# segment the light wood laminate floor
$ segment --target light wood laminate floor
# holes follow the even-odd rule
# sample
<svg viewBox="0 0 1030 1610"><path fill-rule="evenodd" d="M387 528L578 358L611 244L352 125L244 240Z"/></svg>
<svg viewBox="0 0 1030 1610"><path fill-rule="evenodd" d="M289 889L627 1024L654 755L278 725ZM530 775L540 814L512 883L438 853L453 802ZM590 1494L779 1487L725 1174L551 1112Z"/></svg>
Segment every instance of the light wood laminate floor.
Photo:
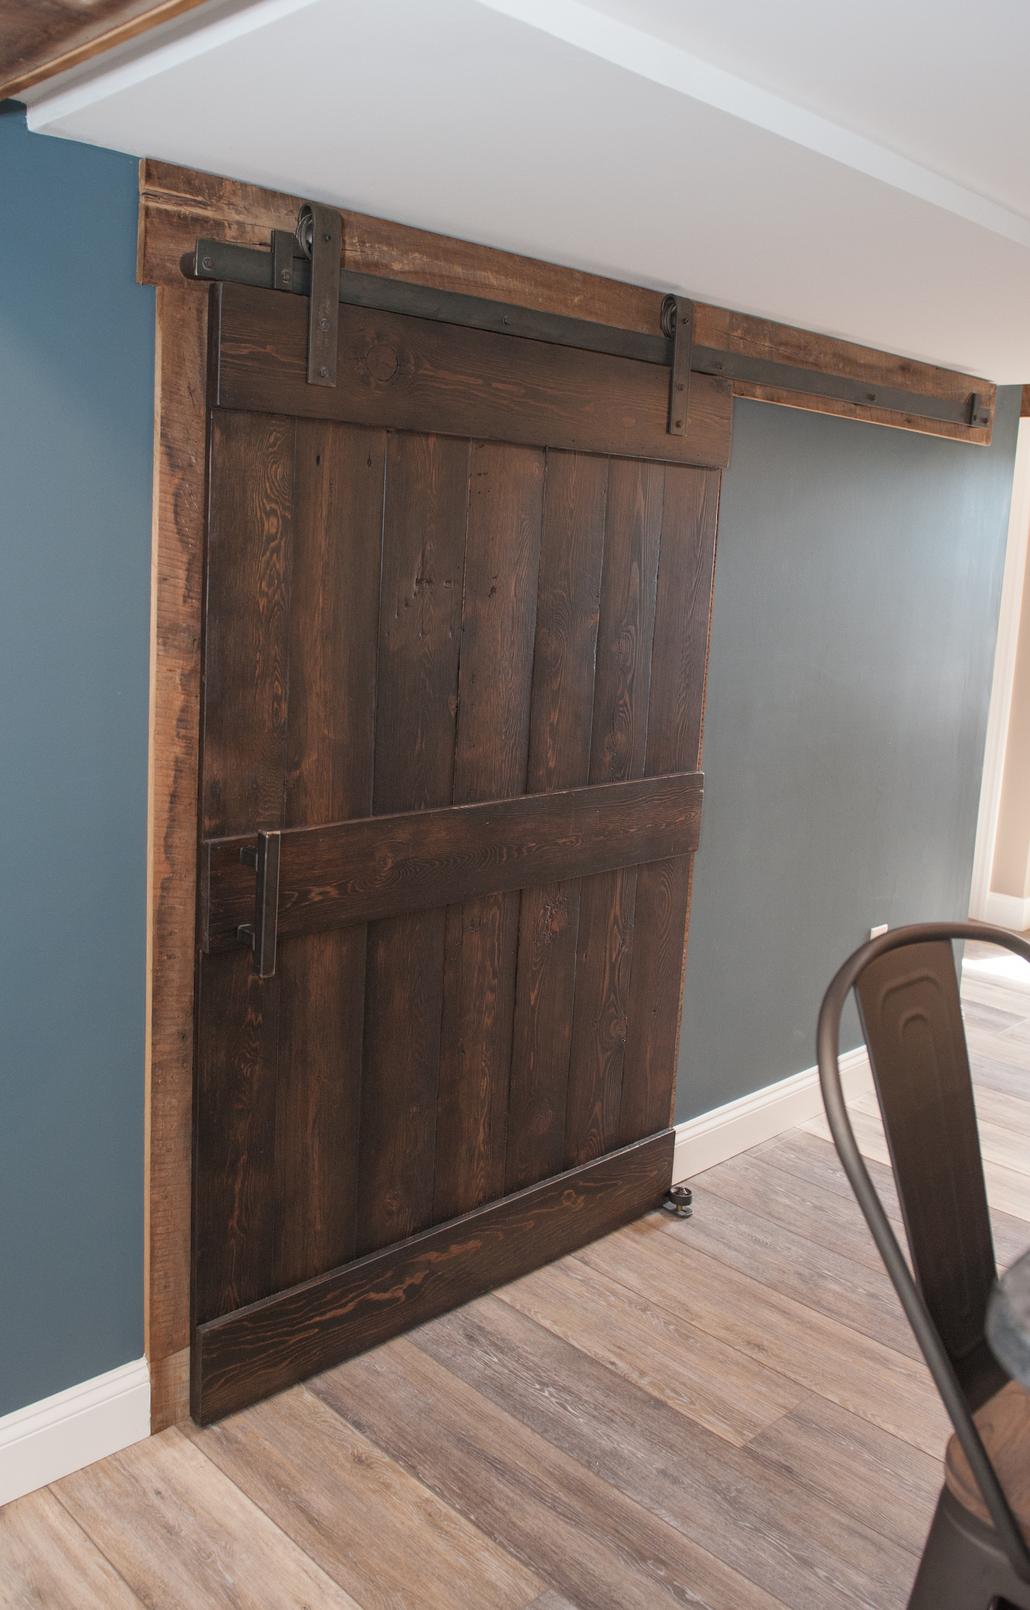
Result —
<svg viewBox="0 0 1030 1610"><path fill-rule="evenodd" d="M377 1610L653 1610L702 1604L713 1610L902 1610L940 1483L947 1424L819 1120L815 1120L695 1178L696 1217L685 1222L657 1214L452 1315L205 1431L175 1428L0 1510L0 1606L60 1610L358 1608ZM967 975L964 992L1000 1261L1007 1264L1030 1243L1030 994L1009 977ZM896 1216L874 1102L861 1096L855 1107L862 1146Z"/></svg>

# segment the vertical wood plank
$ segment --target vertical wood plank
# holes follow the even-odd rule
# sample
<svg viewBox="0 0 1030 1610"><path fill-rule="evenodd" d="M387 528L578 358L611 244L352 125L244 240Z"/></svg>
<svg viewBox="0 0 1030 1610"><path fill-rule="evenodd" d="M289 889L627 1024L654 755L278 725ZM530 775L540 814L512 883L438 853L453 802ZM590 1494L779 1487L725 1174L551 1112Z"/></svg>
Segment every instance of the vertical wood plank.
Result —
<svg viewBox="0 0 1030 1610"><path fill-rule="evenodd" d="M192 1153L197 812L200 727L206 420L204 405L208 294L205 287L182 282L180 287L160 287L157 292L151 622L150 731L148 807L148 978L145 1225L145 1345L152 1372L151 1427L159 1431L183 1413L177 1373L165 1363L179 1356L189 1344L190 1220Z"/></svg>
<svg viewBox="0 0 1030 1610"><path fill-rule="evenodd" d="M646 758L646 774L695 769L700 765L720 482L719 474L689 468L667 467L658 582ZM635 935L618 1144L658 1131L670 1122L674 1101L693 858L684 857L639 868L637 874Z"/></svg>
<svg viewBox="0 0 1030 1610"><path fill-rule="evenodd" d="M475 443L471 454L453 804L521 794L525 785L545 458L543 450ZM517 893L486 897L448 910L433 1216L442 1221L503 1194L519 903Z"/></svg>
<svg viewBox="0 0 1030 1610"><path fill-rule="evenodd" d="M293 496L294 422L274 416L260 417L230 412L214 414L211 429L211 477L208 536L208 579L204 618L215 628L206 630L204 657L203 830L206 837L282 827L286 730L290 536Z"/></svg>
<svg viewBox="0 0 1030 1610"><path fill-rule="evenodd" d="M665 477L663 466L613 459L610 470L593 710L590 782L613 782L644 775L656 590ZM584 879L581 887L576 984L566 1124L566 1164L578 1164L613 1149L618 1143L633 937L636 882L635 868Z"/></svg>
<svg viewBox="0 0 1030 1610"><path fill-rule="evenodd" d="M443 437L396 434L389 438L384 521L373 810L377 814L436 807L451 803L469 459L468 443ZM366 1032L362 1106L357 1251L362 1255L420 1230L433 1220L433 1187L446 913L443 909L407 914L368 925Z"/></svg>
<svg viewBox="0 0 1030 1610"><path fill-rule="evenodd" d="M286 732L287 648L295 427L286 420L228 414L215 416L212 424L206 615L218 628L206 633L202 806L205 833L215 835L282 826ZM267 1294L275 1284L275 1190L274 1146L280 978L254 978L250 953L242 950L203 958L199 990L194 1225L194 1317L197 1323Z"/></svg>
<svg viewBox="0 0 1030 1610"><path fill-rule="evenodd" d="M297 422L289 634L289 685L284 827L299 827L370 814L372 806L372 773L385 433L318 422ZM279 948L282 999L277 1076L276 1163L279 1203L278 1284L293 1285L354 1255L365 982L365 927L361 925L296 939Z"/></svg>
<svg viewBox="0 0 1030 1610"><path fill-rule="evenodd" d="M542 532L526 791L534 793L573 787L589 782L593 688L609 462L603 458L552 451L548 455ZM564 1162L566 1106L580 901L579 883L575 881L524 889L521 898L505 1188L512 1191L561 1171Z"/></svg>

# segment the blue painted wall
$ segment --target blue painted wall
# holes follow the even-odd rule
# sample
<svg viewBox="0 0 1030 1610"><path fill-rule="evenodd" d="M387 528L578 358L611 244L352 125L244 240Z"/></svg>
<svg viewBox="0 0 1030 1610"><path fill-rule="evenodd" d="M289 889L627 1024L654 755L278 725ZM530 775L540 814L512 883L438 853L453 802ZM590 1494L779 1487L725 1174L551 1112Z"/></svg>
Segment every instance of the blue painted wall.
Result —
<svg viewBox="0 0 1030 1610"><path fill-rule="evenodd" d="M1001 391L992 447L986 449L745 401L735 403L733 451L721 502L705 746L705 816L696 868L678 1089L678 1117L691 1116L814 1065L818 1002L836 967L879 923L966 917L1019 408L1019 388Z"/></svg>
<svg viewBox="0 0 1030 1610"><path fill-rule="evenodd" d="M27 133L20 107L0 106L0 707L0 1414L140 1356L143 1350L142 1251L145 970L145 863L150 510L153 390L153 292L134 283L136 163L125 156Z"/></svg>

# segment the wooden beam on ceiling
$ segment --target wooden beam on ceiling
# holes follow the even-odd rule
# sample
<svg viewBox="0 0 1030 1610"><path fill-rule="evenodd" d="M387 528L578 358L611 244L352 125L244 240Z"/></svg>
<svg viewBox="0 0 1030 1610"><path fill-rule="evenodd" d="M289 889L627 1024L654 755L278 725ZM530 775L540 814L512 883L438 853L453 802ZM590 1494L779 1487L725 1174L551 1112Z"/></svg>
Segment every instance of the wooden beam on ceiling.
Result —
<svg viewBox="0 0 1030 1610"><path fill-rule="evenodd" d="M344 226L344 269L513 303L529 308L592 320L628 330L655 333L659 328L661 292L341 209ZM694 304L694 344L861 384L963 404L975 393L988 423L973 425L746 379L732 381L735 395L986 446L991 440L996 388L990 381L701 302ZM240 244L267 247L272 229L293 230L300 201L299 197L147 159L139 170L141 195L138 272L142 282L182 285L181 259L202 235Z"/></svg>
<svg viewBox="0 0 1030 1610"><path fill-rule="evenodd" d="M34 85L82 63L204 4L207 0L84 0L0 0L0 100L16 97Z"/></svg>

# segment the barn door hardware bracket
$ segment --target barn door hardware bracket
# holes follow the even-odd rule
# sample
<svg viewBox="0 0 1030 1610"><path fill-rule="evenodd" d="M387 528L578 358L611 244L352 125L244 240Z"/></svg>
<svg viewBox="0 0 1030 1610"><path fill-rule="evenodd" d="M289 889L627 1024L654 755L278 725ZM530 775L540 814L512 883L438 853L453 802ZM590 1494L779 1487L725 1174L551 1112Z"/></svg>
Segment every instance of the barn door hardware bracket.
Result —
<svg viewBox="0 0 1030 1610"><path fill-rule="evenodd" d="M278 921L281 835L278 831L258 832L256 847L246 846L240 850L240 861L255 868L255 916L252 924L239 925L237 936L250 946L254 954L254 970L260 978L270 977L275 973L278 935Z"/></svg>
<svg viewBox="0 0 1030 1610"><path fill-rule="evenodd" d="M696 341L696 309L690 299L675 295L665 296L654 331L633 330L483 297L360 272L341 272L342 219L335 209L305 203L295 232L273 230L270 250L201 237L181 262L186 276L310 296L308 377L313 384L334 385L340 304L590 351L669 368L668 433L685 435L689 422L688 405L691 376L706 375L748 388L743 394L760 396L768 389L895 413L972 428L991 425L990 398L960 386L941 396L870 382L864 378L763 357L749 352L704 346Z"/></svg>
<svg viewBox="0 0 1030 1610"><path fill-rule="evenodd" d="M310 384L334 387L336 383L342 240L342 218L337 209L314 203L303 203L299 213L296 234L302 251L310 263L308 364L307 379Z"/></svg>
<svg viewBox="0 0 1030 1610"><path fill-rule="evenodd" d="M682 436L686 433L690 377L692 357L693 305L689 299L671 294L664 298L661 309L661 325L663 333L672 343L667 434Z"/></svg>
<svg viewBox="0 0 1030 1610"><path fill-rule="evenodd" d="M337 209L306 201L300 208L295 231L273 229L270 252L207 239L198 239L195 251L182 260L183 272L193 278L229 281L308 295L309 313L307 379L311 385L336 386L339 315L341 292L342 218Z"/></svg>

